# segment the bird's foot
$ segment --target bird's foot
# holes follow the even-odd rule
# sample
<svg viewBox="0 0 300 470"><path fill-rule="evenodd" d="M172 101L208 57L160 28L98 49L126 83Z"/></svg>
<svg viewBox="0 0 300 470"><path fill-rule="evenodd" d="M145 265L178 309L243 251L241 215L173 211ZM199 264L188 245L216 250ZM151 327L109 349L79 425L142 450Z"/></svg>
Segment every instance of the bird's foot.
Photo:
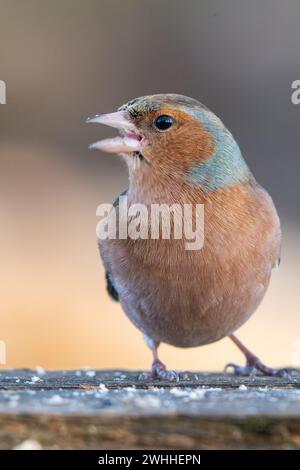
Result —
<svg viewBox="0 0 300 470"><path fill-rule="evenodd" d="M152 369L148 372L144 372L139 376L139 380L144 381L160 380L165 381L169 381L178 382L182 379L183 380L187 378L187 374L185 373L178 372L171 370L167 370L165 365L159 360L155 360L152 365Z"/></svg>
<svg viewBox="0 0 300 470"><path fill-rule="evenodd" d="M275 368L271 368L265 365L261 362L259 358L253 355L248 357L247 361L245 366L240 366L233 363L228 363L225 367L225 373L229 369L233 369L233 374L239 376L254 376L258 374L266 376L277 377L289 377L289 370L282 368L277 369Z"/></svg>

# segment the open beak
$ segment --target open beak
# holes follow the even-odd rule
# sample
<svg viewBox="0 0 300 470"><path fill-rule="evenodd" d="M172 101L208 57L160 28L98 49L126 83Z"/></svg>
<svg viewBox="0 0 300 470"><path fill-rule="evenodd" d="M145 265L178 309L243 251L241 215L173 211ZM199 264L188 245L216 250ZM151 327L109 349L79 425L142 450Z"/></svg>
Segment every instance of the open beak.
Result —
<svg viewBox="0 0 300 470"><path fill-rule="evenodd" d="M134 124L130 120L128 113L124 111L120 111L108 114L98 115L91 118L87 119L86 123L98 123L110 126L119 129L121 136L108 139L104 139L94 143L89 146L90 149L96 149L110 153L131 153L140 150L141 142L143 141L143 137L138 132Z"/></svg>

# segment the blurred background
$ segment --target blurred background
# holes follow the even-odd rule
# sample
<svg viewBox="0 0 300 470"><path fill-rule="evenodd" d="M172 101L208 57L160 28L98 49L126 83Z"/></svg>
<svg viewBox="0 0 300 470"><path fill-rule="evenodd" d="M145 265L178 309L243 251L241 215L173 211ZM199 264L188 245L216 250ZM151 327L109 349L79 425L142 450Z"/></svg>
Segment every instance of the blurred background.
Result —
<svg viewBox="0 0 300 470"><path fill-rule="evenodd" d="M269 365L290 365L293 361L295 344L300 338L299 298L300 242L299 134L300 107L291 104L291 83L300 77L300 2L296 0L225 0L50 0L0 0L0 78L7 84L7 105L0 105L0 261L0 340L5 341L7 350L7 367L78 368L84 366L96 367L147 368L151 362L151 355L140 334L124 315L119 305L111 301L105 291L104 276L95 241L96 207L100 202L112 202L127 186L127 174L125 166L118 157L87 151L88 143L113 134L109 129L84 124L87 116L113 110L135 96L163 92L173 92L195 97L213 110L233 132L250 167L259 181L271 193L280 214L284 234L281 267L274 274L265 300L251 320L239 331L240 337ZM243 362L243 358L228 339L205 347L185 350L162 345L161 356L171 369L221 369L227 361Z"/></svg>

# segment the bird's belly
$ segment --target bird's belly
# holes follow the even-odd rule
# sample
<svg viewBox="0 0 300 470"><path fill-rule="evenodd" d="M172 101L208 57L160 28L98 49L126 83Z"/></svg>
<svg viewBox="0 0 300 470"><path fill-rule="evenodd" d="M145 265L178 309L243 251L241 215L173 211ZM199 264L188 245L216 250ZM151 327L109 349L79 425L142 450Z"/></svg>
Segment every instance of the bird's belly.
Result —
<svg viewBox="0 0 300 470"><path fill-rule="evenodd" d="M157 266L157 261L154 267L134 261L134 256L130 256L131 261L130 266L126 265L114 264L114 281L122 307L129 318L142 332L156 341L168 343L180 347L191 347L214 342L230 334L244 323L255 310L261 301L267 287L270 275L270 264L245 267L231 266L217 262L203 263L203 257L194 253L190 255L189 266L185 265L188 256L185 252L184 264L175 267ZM110 250L119 259L128 258L128 253L120 245L118 250Z"/></svg>
<svg viewBox="0 0 300 470"><path fill-rule="evenodd" d="M267 194L256 186L238 186L217 193L205 204L205 214L204 245L200 250L190 251L185 249L185 240L103 240L100 244L101 253L107 271L111 274L123 308L127 315L140 330L155 340L183 347L195 346L216 341L230 334L243 324L256 309L263 297L269 283L272 266L279 253L280 241L280 232L279 221L271 200Z"/></svg>
<svg viewBox="0 0 300 470"><path fill-rule="evenodd" d="M121 297L121 302L125 312L137 327L146 335L157 341L168 343L175 346L186 347L198 346L216 341L232 333L244 323L255 310L263 298L266 288L265 284L254 282L246 286L235 286L235 292L222 293L219 297L189 287L175 282L165 284L163 288L157 284L153 283L144 296L130 295L125 298Z"/></svg>

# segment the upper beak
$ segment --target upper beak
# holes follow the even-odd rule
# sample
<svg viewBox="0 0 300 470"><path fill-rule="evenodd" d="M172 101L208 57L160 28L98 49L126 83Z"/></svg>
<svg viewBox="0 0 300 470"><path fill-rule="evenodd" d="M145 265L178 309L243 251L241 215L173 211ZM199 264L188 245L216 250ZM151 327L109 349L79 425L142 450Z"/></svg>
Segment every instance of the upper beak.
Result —
<svg viewBox="0 0 300 470"><path fill-rule="evenodd" d="M135 126L130 120L128 113L124 111L120 111L112 113L99 115L87 119L86 123L98 123L110 126L119 129L124 135L124 137L117 137L109 139L104 139L90 145L89 148L96 149L111 153L130 153L139 150L142 137L139 135Z"/></svg>

